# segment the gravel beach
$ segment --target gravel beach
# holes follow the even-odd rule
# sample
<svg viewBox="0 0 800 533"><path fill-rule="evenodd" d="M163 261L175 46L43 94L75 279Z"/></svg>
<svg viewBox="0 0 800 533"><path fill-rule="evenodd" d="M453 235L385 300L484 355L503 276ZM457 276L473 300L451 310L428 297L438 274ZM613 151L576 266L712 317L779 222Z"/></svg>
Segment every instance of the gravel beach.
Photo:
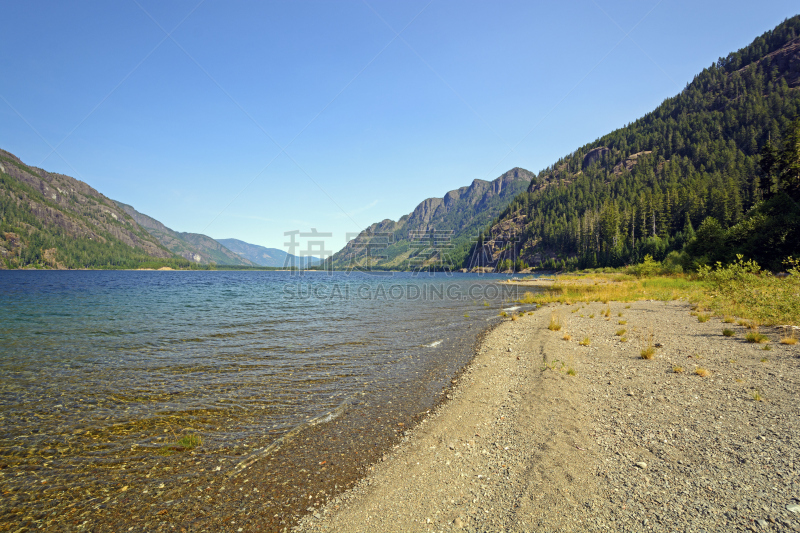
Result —
<svg viewBox="0 0 800 533"><path fill-rule="evenodd" d="M769 344L746 343L746 328L713 318L701 324L687 303L645 301L632 303L551 305L513 321L508 320L486 335L475 358L448 394L448 400L404 437L402 442L369 469L369 474L353 488L321 507L313 507L294 530L306 532L445 531L800 531L800 345L779 344L780 330L762 327ZM649 343L656 346L653 359L642 359L640 353ZM553 314L563 323L560 332L547 329ZM732 329L734 336L723 336L723 328Z"/></svg>

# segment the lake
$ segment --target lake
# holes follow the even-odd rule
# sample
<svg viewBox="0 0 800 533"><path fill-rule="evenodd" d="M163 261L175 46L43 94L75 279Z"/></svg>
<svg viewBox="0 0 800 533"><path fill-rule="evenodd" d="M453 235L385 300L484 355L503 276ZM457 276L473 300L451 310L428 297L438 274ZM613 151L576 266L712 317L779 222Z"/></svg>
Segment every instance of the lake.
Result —
<svg viewBox="0 0 800 533"><path fill-rule="evenodd" d="M296 517L355 482L405 431L443 399L445 388L471 358L478 338L518 296L514 286L497 284L504 275L379 273L226 271L145 272L133 271L9 271L0 273L0 486L4 494L0 522L10 526L73 530L77 526L116 530L123 525L144 530L180 523L218 530L245 528L278 530L293 523ZM200 436L202 444L191 451L175 444L186 435Z"/></svg>

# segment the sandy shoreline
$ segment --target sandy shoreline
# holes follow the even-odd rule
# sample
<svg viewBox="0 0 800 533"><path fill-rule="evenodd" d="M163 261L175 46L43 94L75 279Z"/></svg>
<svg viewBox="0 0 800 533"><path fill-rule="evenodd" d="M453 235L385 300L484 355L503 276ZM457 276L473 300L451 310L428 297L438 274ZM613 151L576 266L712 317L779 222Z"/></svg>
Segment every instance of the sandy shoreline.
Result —
<svg viewBox="0 0 800 533"><path fill-rule="evenodd" d="M626 305L612 302L608 319L601 313L607 306L601 303L548 306L515 321L508 321L487 334L473 362L459 378L449 400L415 428L357 486L320 508L312 508L296 529L310 531L800 531L800 515L788 509L800 503L800 345L779 345L777 330L761 330L770 337L771 350L744 341L744 327L714 319L699 324L686 303L646 301ZM659 347L653 360L643 360L638 355L651 331ZM559 332L546 329L555 311L565 327ZM721 335L723 326L736 330L734 338ZM699 366L712 372L704 378L693 372ZM587 336L590 346L578 345Z"/></svg>

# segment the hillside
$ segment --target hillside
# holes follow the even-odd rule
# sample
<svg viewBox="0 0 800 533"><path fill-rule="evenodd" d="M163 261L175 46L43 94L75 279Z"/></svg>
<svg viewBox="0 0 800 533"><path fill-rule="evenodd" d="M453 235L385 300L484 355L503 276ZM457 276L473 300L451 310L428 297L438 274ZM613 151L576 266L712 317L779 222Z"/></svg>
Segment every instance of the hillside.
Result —
<svg viewBox="0 0 800 533"><path fill-rule="evenodd" d="M71 177L28 166L12 154L0 149L0 269L30 266L52 268L131 268L143 266L188 266L188 262L176 257L112 201L85 183Z"/></svg>
<svg viewBox="0 0 800 533"><path fill-rule="evenodd" d="M698 75L685 89L642 118L576 150L535 176L527 190L512 201L495 223L486 227L464 263L465 267L507 268L515 258L547 268L618 266L641 261L646 254L687 269L718 261L729 262L738 252L774 270L783 269L782 260L791 255L800 256L800 122L793 122L800 112L800 16L795 16L754 40L749 46L720 59Z"/></svg>
<svg viewBox="0 0 800 533"><path fill-rule="evenodd" d="M521 168L514 168L492 181L474 180L472 184L449 192L442 198L429 198L422 202L409 214L402 217L396 222L388 219L372 224L333 256L333 268L365 268L406 270L426 266L453 268L460 266L481 229L499 215L512 199L527 188L533 174Z"/></svg>
<svg viewBox="0 0 800 533"><path fill-rule="evenodd" d="M223 244L207 236L200 234L181 232L177 232L167 227L163 223L137 211L132 206L119 202L115 203L135 220L138 224L144 228L166 248L175 254L191 261L202 264L207 264L213 262L219 265L256 266L256 264L226 248Z"/></svg>
<svg viewBox="0 0 800 533"><path fill-rule="evenodd" d="M300 257L289 254L282 250L274 248L268 248L261 246L252 244L236 239L217 239L217 241L228 249L242 257L260 266L282 268L286 267L299 266L305 268L319 264L319 259L315 257Z"/></svg>

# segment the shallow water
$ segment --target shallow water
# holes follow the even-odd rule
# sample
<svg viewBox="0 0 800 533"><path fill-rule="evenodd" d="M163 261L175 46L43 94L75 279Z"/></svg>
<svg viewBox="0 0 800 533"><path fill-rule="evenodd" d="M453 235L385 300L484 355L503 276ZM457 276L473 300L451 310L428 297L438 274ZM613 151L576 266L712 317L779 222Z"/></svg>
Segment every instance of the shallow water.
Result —
<svg viewBox="0 0 800 533"><path fill-rule="evenodd" d="M111 508L154 495L186 502L177 486L189 479L205 482L211 475L231 479L262 461L262 475L272 479L269 495L276 524L291 522L288 517L304 510L297 494L329 493L339 477L353 477L360 464L370 459L439 400L451 377L471 358L476 335L493 322L517 289L493 283L504 276L312 273L300 276L286 272L39 272L0 272L0 487L4 495L0 518L8 527L52 525L69 518L69 526L101 519ZM296 479L297 462L326 464L316 458L342 449L364 460L343 459L326 480ZM175 448L175 440L187 434L199 435L204 443L192 452ZM280 465L269 462L276 453L283 458ZM298 435L314 435L313 445Z"/></svg>

